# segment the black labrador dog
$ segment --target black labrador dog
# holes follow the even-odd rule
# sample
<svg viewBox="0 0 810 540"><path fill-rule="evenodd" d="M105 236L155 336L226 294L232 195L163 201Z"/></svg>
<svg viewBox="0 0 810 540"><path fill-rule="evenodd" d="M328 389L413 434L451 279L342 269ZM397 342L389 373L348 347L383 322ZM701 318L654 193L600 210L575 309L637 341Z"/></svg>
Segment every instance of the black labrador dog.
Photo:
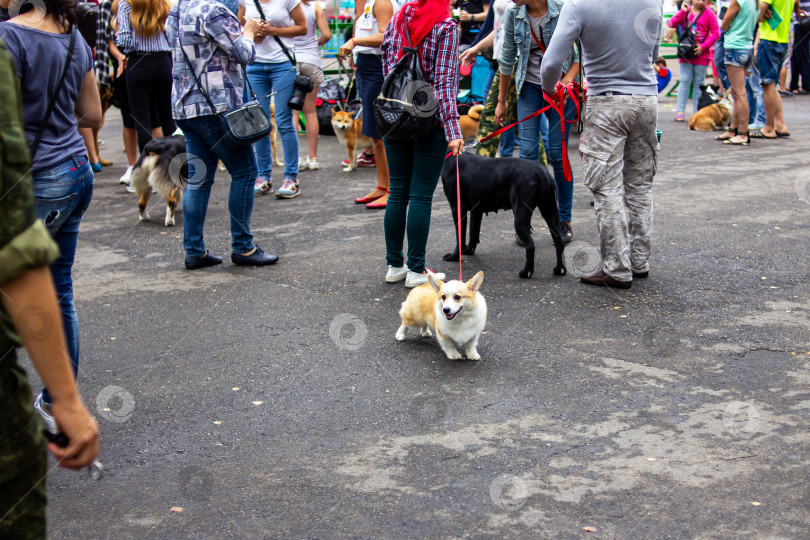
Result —
<svg viewBox="0 0 810 540"><path fill-rule="evenodd" d="M564 245L559 230L560 224L555 181L545 165L521 158L489 158L467 153L459 156L461 195L461 218L462 255L474 255L476 247L479 243L482 218L485 213L511 209L514 214L515 230L526 251L525 265L519 276L525 279L531 278L534 271L535 248L531 233L531 220L534 209L538 208L550 231L556 251L557 263L553 271L555 275L566 275L566 269L563 262ZM445 161L441 175L444 191L451 208L458 238L457 207L457 190L456 159L450 155ZM459 261L459 245L454 251L443 256L444 261ZM472 215L469 242L465 243L468 213Z"/></svg>

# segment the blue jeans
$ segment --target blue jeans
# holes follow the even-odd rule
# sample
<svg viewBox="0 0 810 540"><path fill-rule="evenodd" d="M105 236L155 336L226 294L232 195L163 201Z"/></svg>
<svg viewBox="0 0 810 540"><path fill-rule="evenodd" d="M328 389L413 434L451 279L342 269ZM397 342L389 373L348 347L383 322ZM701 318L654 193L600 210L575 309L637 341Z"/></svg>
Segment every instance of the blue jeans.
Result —
<svg viewBox="0 0 810 540"><path fill-rule="evenodd" d="M751 75L746 77L746 87L747 99L749 106L749 124L756 122L764 125L766 122L766 115L765 111L763 90L760 83L759 73L755 66L751 66Z"/></svg>
<svg viewBox="0 0 810 540"><path fill-rule="evenodd" d="M232 240L232 252L242 254L251 251L254 247L250 224L254 201L254 182L258 173L253 149L248 145L235 145L227 138L218 117L211 115L197 117L176 120L185 136L187 153L190 154L188 164L189 181L183 200L184 224L184 237L183 244L187 258L198 258L206 254L203 236L204 227L210 194L219 160L223 162L232 178L228 200Z"/></svg>
<svg viewBox="0 0 810 540"><path fill-rule="evenodd" d="M709 66L692 64L684 62L679 62L680 74L680 83L678 87L677 108L677 113L684 113L689 94L690 88L692 89L693 105L693 113L698 111L698 102L701 95L700 85L704 84L708 67Z"/></svg>
<svg viewBox="0 0 810 540"><path fill-rule="evenodd" d="M573 192L573 176L571 183L564 178L563 167L562 138L559 114L551 108L544 115L548 120L548 144L545 148L549 156L554 173L554 177L557 188L558 205L561 222L570 223ZM519 142L519 157L537 161L539 156L539 142L541 123L539 116L521 123ZM541 86L531 82L525 81L518 97L518 118L523 118L547 105L543 95ZM573 121L576 116L576 110L573 102L570 98L565 104L564 113L566 120ZM565 139L567 144L570 131L571 123L565 123Z"/></svg>
<svg viewBox="0 0 810 540"><path fill-rule="evenodd" d="M519 129L519 126L518 126L501 134L498 151L498 155L509 157L513 155L515 143L515 131ZM484 87L483 101L486 103L487 97L494 79L496 70L491 66L489 76Z"/></svg>
<svg viewBox="0 0 810 540"><path fill-rule="evenodd" d="M731 88L730 80L729 80L726 67L724 48L724 38L725 32L721 32L720 38L715 42L714 63L716 68L722 85L725 90Z"/></svg>
<svg viewBox="0 0 810 540"><path fill-rule="evenodd" d="M292 111L287 104L293 92L296 73L295 69L289 61L277 63L269 63L255 62L246 67L247 77L261 105L270 117L270 96L275 86L277 92L273 99L275 106L275 118L282 141L285 166L284 171L285 177L297 178L298 172L298 137L292 122ZM259 174L271 179L272 171L272 160L269 136L255 143L255 148ZM245 93L249 92L246 84Z"/></svg>
<svg viewBox="0 0 810 540"><path fill-rule="evenodd" d="M33 180L36 216L42 220L59 248L60 256L50 267L59 304L66 340L74 375L77 376L80 350L79 323L74 303L72 281L72 272L80 224L92 198L94 176L86 156L78 155L67 159L52 168L32 173ZM43 388L43 400L47 405L52 403L51 396Z"/></svg>

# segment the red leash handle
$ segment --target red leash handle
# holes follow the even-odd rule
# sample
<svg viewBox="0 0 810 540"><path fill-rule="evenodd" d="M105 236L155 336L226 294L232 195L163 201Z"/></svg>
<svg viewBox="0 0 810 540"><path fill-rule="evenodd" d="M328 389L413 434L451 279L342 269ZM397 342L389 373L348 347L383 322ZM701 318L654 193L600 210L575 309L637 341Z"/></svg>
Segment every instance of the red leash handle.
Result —
<svg viewBox="0 0 810 540"><path fill-rule="evenodd" d="M543 90L543 95L545 99L558 114L561 120L560 123L563 159L563 170L565 178L568 182L572 181L571 165L568 157L566 137L565 136L565 124L578 122L580 117L580 96L583 103L585 96L585 91L577 82L571 82L564 85L559 81L556 86L554 95L550 96ZM576 111L576 117L571 121L567 121L564 116L564 104L566 96L570 97L573 101Z"/></svg>

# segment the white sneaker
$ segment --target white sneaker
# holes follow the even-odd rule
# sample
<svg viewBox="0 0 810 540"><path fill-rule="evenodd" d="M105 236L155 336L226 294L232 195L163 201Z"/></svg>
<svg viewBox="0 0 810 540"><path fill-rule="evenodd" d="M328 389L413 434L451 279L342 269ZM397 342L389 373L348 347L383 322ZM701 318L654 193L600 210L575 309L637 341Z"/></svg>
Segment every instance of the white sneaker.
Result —
<svg viewBox="0 0 810 540"><path fill-rule="evenodd" d="M42 394L40 393L37 397L34 404L34 408L39 414L42 418L45 423L47 428L50 432L55 434L59 432L54 417L45 410L45 406L42 400Z"/></svg>
<svg viewBox="0 0 810 540"><path fill-rule="evenodd" d="M428 283L428 273L420 274L408 270L405 284L406 288L412 288ZM444 280L446 276L444 273L434 273L434 277L438 280Z"/></svg>
<svg viewBox="0 0 810 540"><path fill-rule="evenodd" d="M405 278L409 271L405 266L398 267L394 267L389 264L385 280L388 283L396 283L400 281Z"/></svg>
<svg viewBox="0 0 810 540"><path fill-rule="evenodd" d="M128 185L130 183L131 175L133 168L133 166L128 166L123 176L119 179L119 183Z"/></svg>
<svg viewBox="0 0 810 540"><path fill-rule="evenodd" d="M318 170L319 166L317 158L299 158L299 171L306 170Z"/></svg>

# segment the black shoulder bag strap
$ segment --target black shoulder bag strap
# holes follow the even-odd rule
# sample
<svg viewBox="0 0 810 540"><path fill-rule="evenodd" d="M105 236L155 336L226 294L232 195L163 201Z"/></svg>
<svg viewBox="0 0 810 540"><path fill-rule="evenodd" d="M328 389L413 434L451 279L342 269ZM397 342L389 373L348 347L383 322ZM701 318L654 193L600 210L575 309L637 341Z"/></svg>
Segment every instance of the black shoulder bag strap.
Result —
<svg viewBox="0 0 810 540"><path fill-rule="evenodd" d="M274 35L275 40L279 45L293 66L296 67L297 63L294 56L290 54L287 48L278 36ZM260 17L262 21L266 21L263 11L260 4L258 0L253 0L259 13Z"/></svg>
<svg viewBox="0 0 810 540"><path fill-rule="evenodd" d="M178 20L176 33L177 45L181 52L196 84L211 109L213 114L219 114L209 96L203 87L200 80L195 71L194 68L183 47L181 37L179 21L180 17L182 16L180 3L178 0L177 9L177 14ZM244 66L240 64L243 73L244 79L250 91L254 101L256 100L256 96L248 79L246 73ZM169 40L165 32L163 32L169 46L173 48L173 44Z"/></svg>
<svg viewBox="0 0 810 540"><path fill-rule="evenodd" d="M63 85L72 59L74 46L77 32L75 26L71 29L66 60L59 80L54 92L51 96L44 116L34 140L31 145L29 152L32 161L38 149L48 120L54 108L56 99L60 92Z"/></svg>

